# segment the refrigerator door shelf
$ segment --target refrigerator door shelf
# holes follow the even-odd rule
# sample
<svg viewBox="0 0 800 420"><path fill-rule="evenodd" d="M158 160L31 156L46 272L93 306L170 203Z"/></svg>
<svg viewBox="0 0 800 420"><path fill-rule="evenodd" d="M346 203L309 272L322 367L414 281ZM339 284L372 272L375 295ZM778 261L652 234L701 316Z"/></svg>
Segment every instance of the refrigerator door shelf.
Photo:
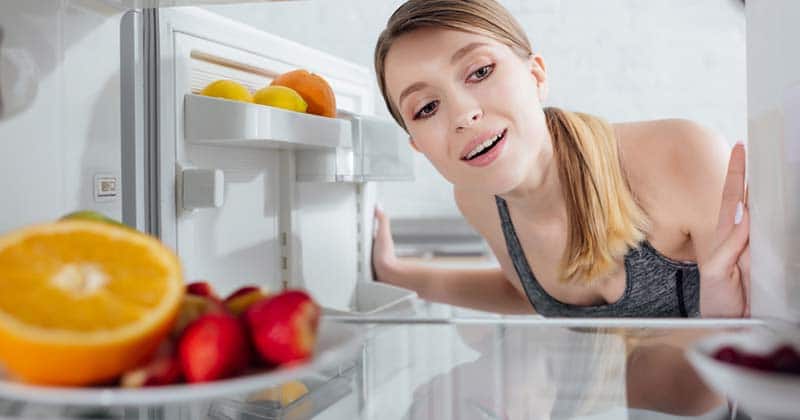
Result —
<svg viewBox="0 0 800 420"><path fill-rule="evenodd" d="M414 168L412 148L409 144L409 135L393 121L380 117L344 112L340 112L338 117L348 119L352 122L355 182L380 181L414 181Z"/></svg>
<svg viewBox="0 0 800 420"><path fill-rule="evenodd" d="M375 181L383 182L392 181L414 181L414 168L412 150L408 143L408 135L393 121L383 118L367 115L361 115L339 109L338 118L348 121L351 125L352 147L340 147L333 149L300 150L297 154L297 180L303 182L352 182L361 183Z"/></svg>
<svg viewBox="0 0 800 420"><path fill-rule="evenodd" d="M352 148L351 124L347 121L290 111L272 107L192 94L186 94L185 99L185 138L189 143L229 147L249 147L279 149L289 149Z"/></svg>

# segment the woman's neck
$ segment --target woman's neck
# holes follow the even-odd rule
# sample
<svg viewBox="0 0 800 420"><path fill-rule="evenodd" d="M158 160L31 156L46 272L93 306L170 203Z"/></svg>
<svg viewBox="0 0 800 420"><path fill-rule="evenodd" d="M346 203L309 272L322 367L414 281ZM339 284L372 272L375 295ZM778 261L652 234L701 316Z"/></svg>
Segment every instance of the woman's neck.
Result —
<svg viewBox="0 0 800 420"><path fill-rule="evenodd" d="M516 213L520 217L539 223L566 223L567 219L566 207L557 163L549 135L540 152L527 172L526 176L520 184L506 193L500 195Z"/></svg>

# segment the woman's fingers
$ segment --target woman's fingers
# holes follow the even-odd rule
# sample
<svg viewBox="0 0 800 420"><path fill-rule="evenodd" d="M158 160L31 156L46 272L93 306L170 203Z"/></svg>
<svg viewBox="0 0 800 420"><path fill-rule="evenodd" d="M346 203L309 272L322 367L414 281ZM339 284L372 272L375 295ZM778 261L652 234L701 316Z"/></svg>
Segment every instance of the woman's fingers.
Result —
<svg viewBox="0 0 800 420"><path fill-rule="evenodd" d="M747 247L749 243L749 211L743 208L741 221L738 225L734 225L728 237L723 240L716 250L710 262L714 269L714 272L722 272L736 267L740 257Z"/></svg>
<svg viewBox="0 0 800 420"><path fill-rule="evenodd" d="M718 246L711 257L701 267L701 312L703 316L718 317L738 317L745 316L748 312L749 272L743 270L738 262L749 255L749 212L746 208L743 210L741 223L733 226L728 236Z"/></svg>
<svg viewBox="0 0 800 420"><path fill-rule="evenodd" d="M394 247L389 219L386 215L377 205L374 212L375 222L375 227L372 248L372 256L373 278L379 279L381 273L387 266L391 265L395 257Z"/></svg>
<svg viewBox="0 0 800 420"><path fill-rule="evenodd" d="M375 230L374 239L381 241L392 241L391 232L390 221L388 217L382 210L380 207L376 206L375 209Z"/></svg>
<svg viewBox="0 0 800 420"><path fill-rule="evenodd" d="M722 200L720 208L717 233L719 238L726 238L735 225L735 221L737 209L740 202L744 203L746 161L744 145L738 142L732 150L723 189Z"/></svg>
<svg viewBox="0 0 800 420"><path fill-rule="evenodd" d="M740 256L738 263L739 269L741 274L743 293L744 294L745 306L744 317L750 317L750 291L751 287L750 280L750 255L749 242L745 249Z"/></svg>

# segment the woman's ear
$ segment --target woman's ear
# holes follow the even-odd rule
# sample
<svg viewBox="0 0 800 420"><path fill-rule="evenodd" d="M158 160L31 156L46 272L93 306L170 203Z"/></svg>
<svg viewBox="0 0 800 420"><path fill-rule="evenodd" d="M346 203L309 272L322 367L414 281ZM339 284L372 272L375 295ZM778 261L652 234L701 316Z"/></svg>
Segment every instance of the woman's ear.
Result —
<svg viewBox="0 0 800 420"><path fill-rule="evenodd" d="M546 100L548 91L547 79L545 63L541 55L535 54L531 54L528 59L531 73L536 80L538 95L540 103L542 103Z"/></svg>
<svg viewBox="0 0 800 420"><path fill-rule="evenodd" d="M410 144L414 150L421 153L413 138L409 136L409 140Z"/></svg>

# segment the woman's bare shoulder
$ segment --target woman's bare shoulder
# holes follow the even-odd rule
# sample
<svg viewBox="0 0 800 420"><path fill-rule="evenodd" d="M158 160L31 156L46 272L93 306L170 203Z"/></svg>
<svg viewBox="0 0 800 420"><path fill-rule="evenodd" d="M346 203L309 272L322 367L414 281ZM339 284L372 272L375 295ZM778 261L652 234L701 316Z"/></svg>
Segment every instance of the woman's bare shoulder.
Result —
<svg viewBox="0 0 800 420"><path fill-rule="evenodd" d="M656 206L667 213L686 219L699 216L688 211L694 209L707 214L714 213L719 200L726 170L729 146L721 136L709 129L693 121L684 119L666 119L662 120L631 122L613 124L618 136L621 159L634 193L644 201L646 208ZM690 207L685 203L694 203Z"/></svg>
<svg viewBox="0 0 800 420"><path fill-rule="evenodd" d="M693 180L708 173L719 174L721 168L724 174L728 148L727 143L715 132L693 121L684 119L665 119L659 120L619 123L613 125L618 136L623 165L638 175L646 177L656 177L663 180L665 172L678 181Z"/></svg>

